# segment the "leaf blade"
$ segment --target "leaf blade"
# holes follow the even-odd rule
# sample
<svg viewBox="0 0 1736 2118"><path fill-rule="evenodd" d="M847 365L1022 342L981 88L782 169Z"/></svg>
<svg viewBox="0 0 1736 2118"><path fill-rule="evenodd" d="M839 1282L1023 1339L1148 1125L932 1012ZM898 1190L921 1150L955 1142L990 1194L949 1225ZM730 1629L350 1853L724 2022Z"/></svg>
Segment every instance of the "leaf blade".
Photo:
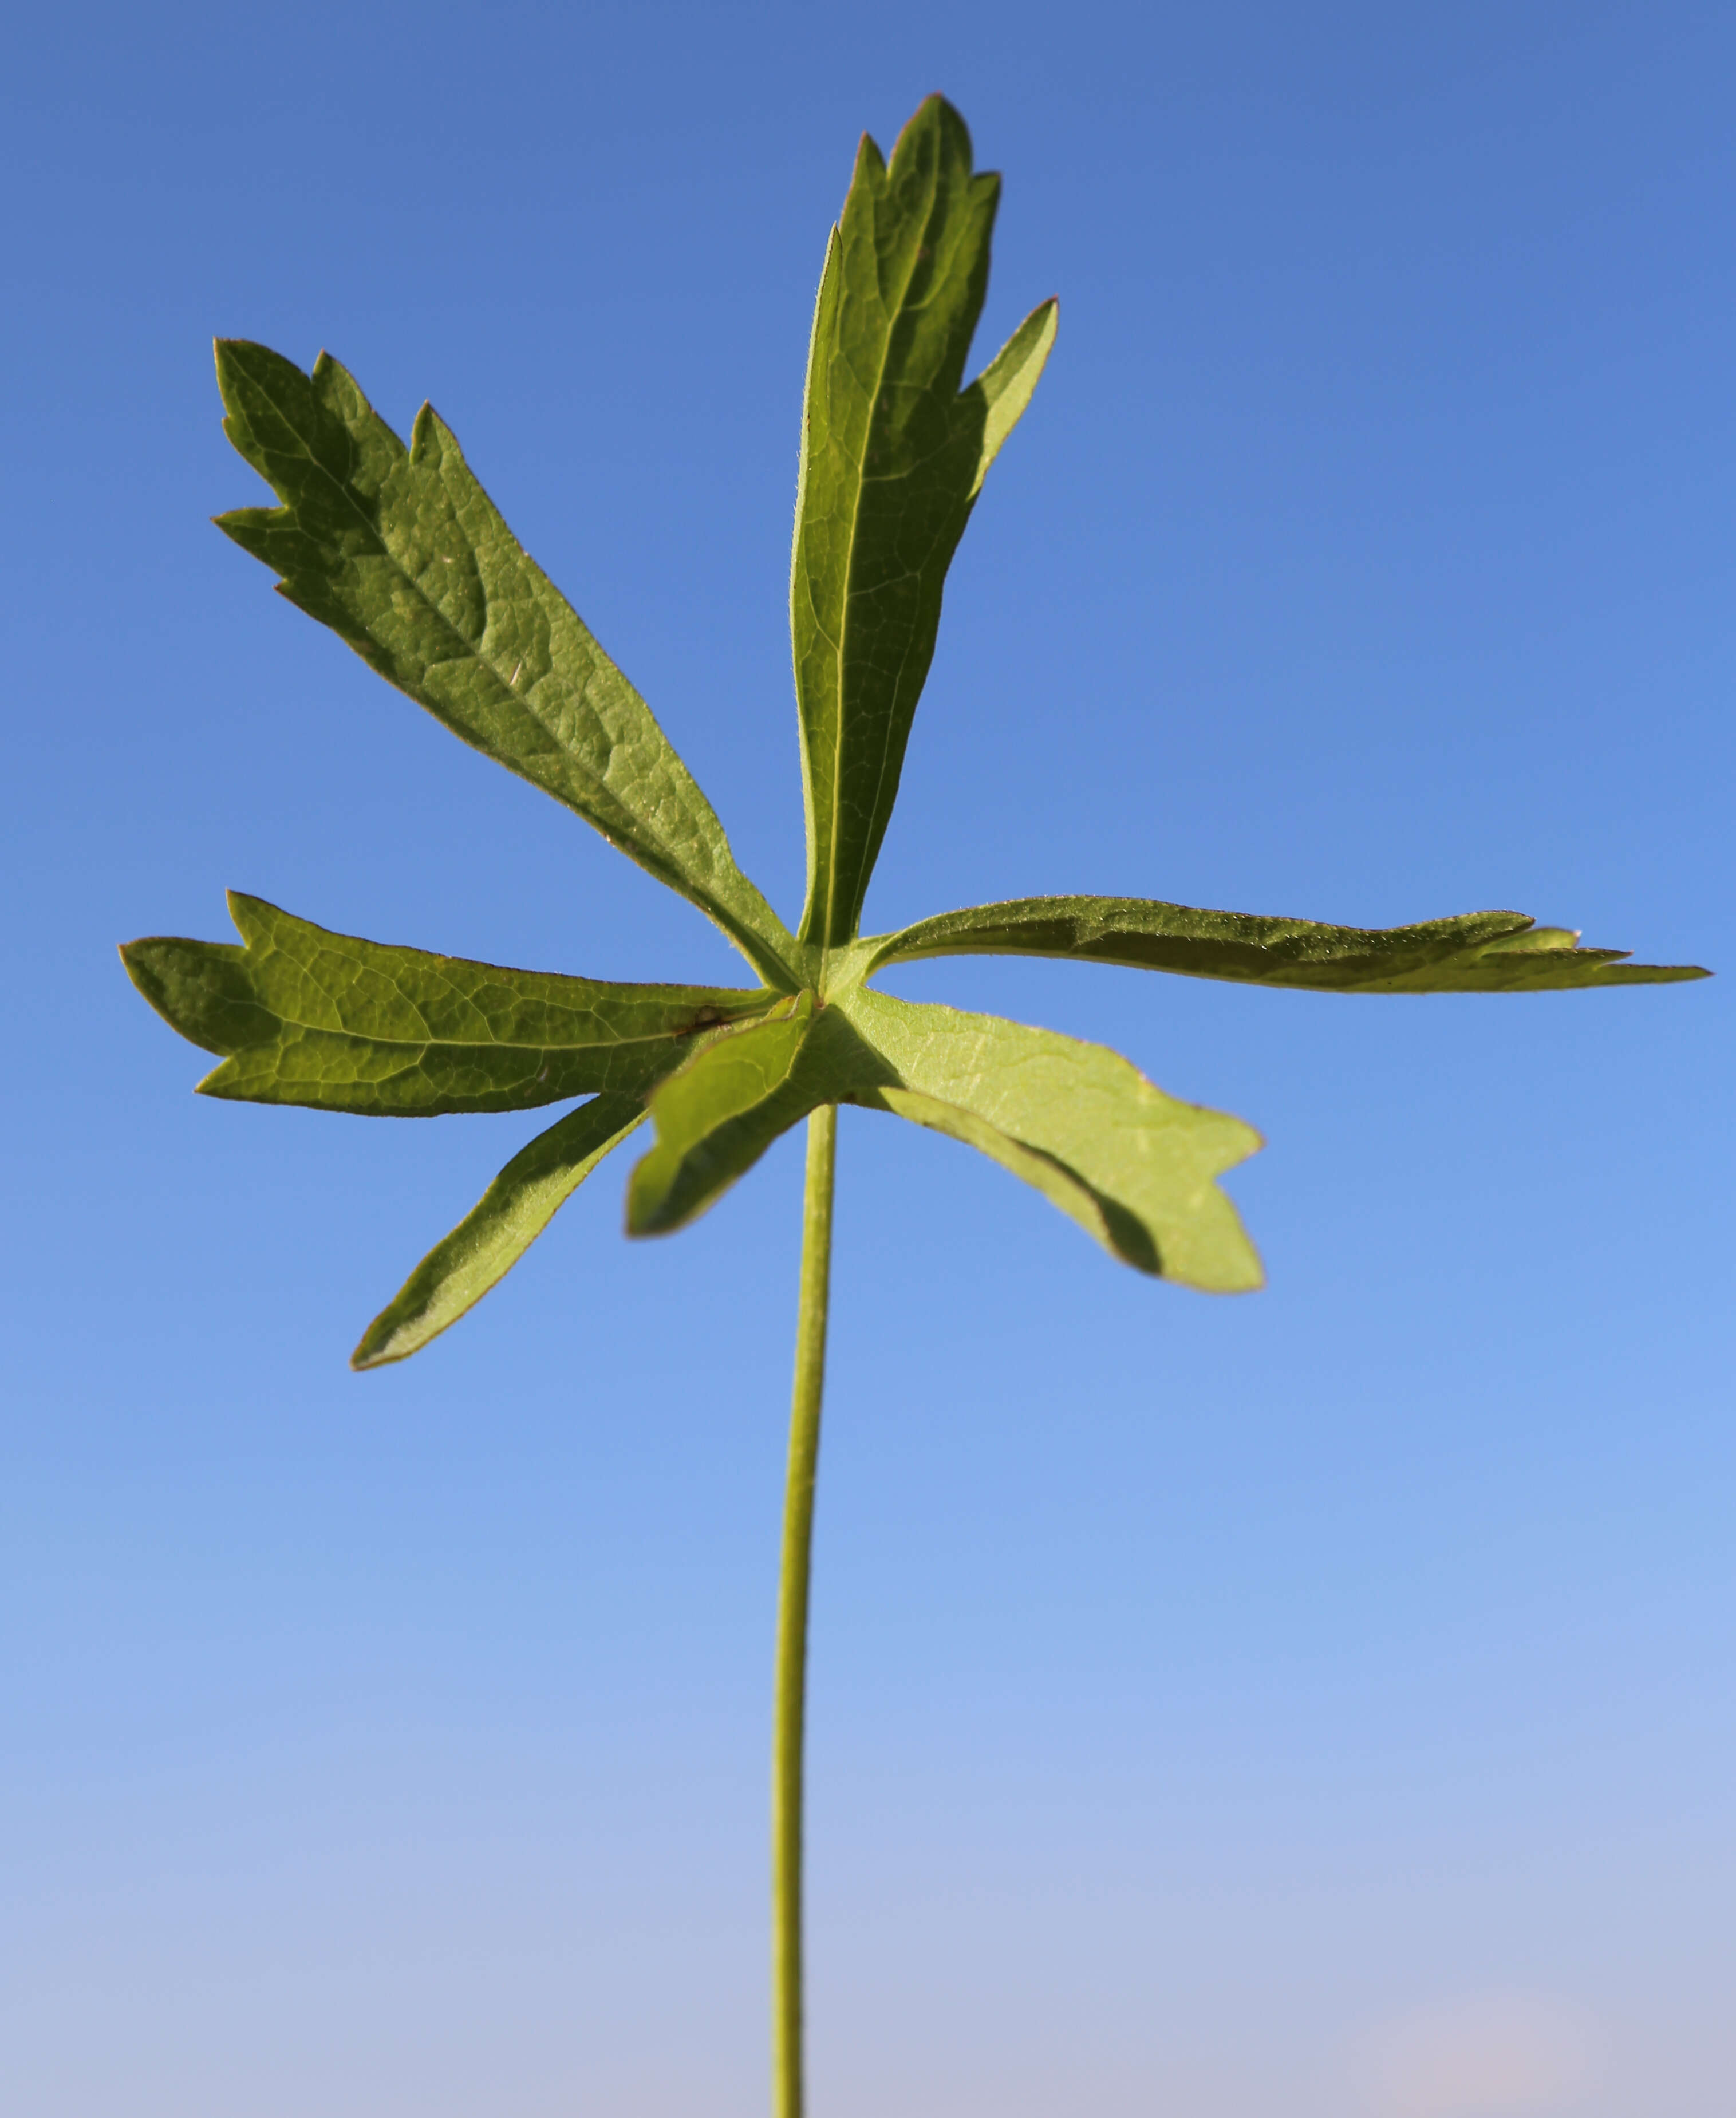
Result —
<svg viewBox="0 0 1736 2118"><path fill-rule="evenodd" d="M720 821L645 703L539 567L523 550L470 469L454 436L428 405L419 414L408 451L340 364L322 354L310 375L262 345L220 340L217 368L229 440L279 496L278 507L242 509L217 518L226 535L280 575L279 592L340 636L374 668L464 740L581 815L623 853L703 909L767 978L787 989L797 982L794 940L735 862Z"/></svg>
<svg viewBox="0 0 1736 2118"><path fill-rule="evenodd" d="M350 1367L359 1372L405 1360L462 1317L499 1283L597 1165L645 1121L648 1112L638 1098L604 1093L557 1121L504 1166L470 1213L419 1263L396 1297L368 1326L350 1357Z"/></svg>
<svg viewBox="0 0 1736 2118"><path fill-rule="evenodd" d="M1106 1048L995 1017L900 1001L861 987L836 1004L895 1078L852 1099L881 1105L978 1146L1051 1198L1123 1263L1208 1293L1251 1292L1264 1276L1234 1206L1215 1179L1258 1149L1260 1135L1238 1119L1168 1097L1127 1061ZM899 1103L900 1091L965 1115L968 1124ZM978 1134L986 1126L1011 1145L1002 1154Z"/></svg>
<svg viewBox="0 0 1736 2118"><path fill-rule="evenodd" d="M895 799L911 723L933 651L946 572L993 458L1028 402L1054 336L1054 303L1035 312L974 386L961 390L964 365L984 299L999 178L974 170L969 132L951 107L931 96L903 130L889 164L864 136L845 206L829 244L810 344L791 579L791 623L808 827L808 893L799 932L804 941L834 947L850 940Z"/></svg>
<svg viewBox="0 0 1736 2118"><path fill-rule="evenodd" d="M757 1161L775 1139L812 1107L788 1093L793 1072L813 1024L812 995L806 992L771 1019L720 1039L666 1080L650 1100L657 1133L655 1145L636 1165L629 1180L626 1228L633 1237L669 1233L692 1223Z"/></svg>
<svg viewBox="0 0 1736 2118"><path fill-rule="evenodd" d="M974 503L1001 448L1028 406L1052 351L1058 326L1058 302L1051 297L1030 313L965 395L979 394L983 406L982 432L978 464L969 495Z"/></svg>
<svg viewBox="0 0 1736 2118"><path fill-rule="evenodd" d="M1149 1272L1150 1246L1141 1240L1137 1223L1130 1229L1125 1213L1055 1156L1028 1146L984 1119L960 1106L906 1089L887 1088L860 1100L974 1148L1034 1188L1118 1258Z"/></svg>
<svg viewBox="0 0 1736 2118"><path fill-rule="evenodd" d="M243 946L156 936L126 945L121 955L137 987L174 1029L224 1060L198 1086L198 1092L229 1099L291 1104L368 1115L419 1117L532 1108L603 1090L642 1094L691 1054L694 1040L733 1020L753 1019L774 1001L770 991L617 983L512 969L337 935L254 898L231 892L229 902Z"/></svg>
<svg viewBox="0 0 1736 2118"><path fill-rule="evenodd" d="M1491 992L1565 990L1606 985L1683 982L1710 975L1699 967L1632 964L1622 951L1579 949L1572 930L1537 927L1529 916L1511 912L1479 913L1389 929L1363 929L1303 920L1233 913L1124 897L1058 896L1014 899L937 916L864 946L870 971L891 964L938 955L984 953L1049 955L1302 990L1374 992Z"/></svg>
<svg viewBox="0 0 1736 2118"><path fill-rule="evenodd" d="M649 1103L658 1127L657 1145L637 1166L629 1186L628 1233L635 1236L669 1232L696 1219L786 1131L822 1104L868 1100L882 1088L900 1085L896 1071L863 1037L847 1010L806 992L776 1006L772 1020L724 1033L652 1094Z"/></svg>

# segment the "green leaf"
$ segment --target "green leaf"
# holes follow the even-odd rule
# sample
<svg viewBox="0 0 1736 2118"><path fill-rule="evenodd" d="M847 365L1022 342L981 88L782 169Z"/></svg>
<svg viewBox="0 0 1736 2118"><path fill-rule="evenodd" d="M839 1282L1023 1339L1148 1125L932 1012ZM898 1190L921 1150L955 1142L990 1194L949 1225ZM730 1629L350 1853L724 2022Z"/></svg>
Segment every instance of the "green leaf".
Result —
<svg viewBox="0 0 1736 2118"><path fill-rule="evenodd" d="M1044 371L1058 327L1058 302L1053 297L1042 303L1025 318L980 377L963 394L962 402L970 408L961 415L968 424L974 423L976 404L981 404L982 419L977 463L968 497L973 505L1002 445L1026 409Z"/></svg>
<svg viewBox="0 0 1736 2118"><path fill-rule="evenodd" d="M657 1126L657 1145L636 1167L628 1190L628 1232L633 1236L666 1232L695 1219L784 1132L822 1104L868 1100L882 1088L900 1086L897 1071L861 1036L856 1020L840 1004L820 1002L812 992L778 1002L770 1020L720 1034L652 1094L649 1103Z"/></svg>
<svg viewBox="0 0 1736 2118"><path fill-rule="evenodd" d="M502 1168L470 1214L419 1263L395 1299L372 1323L350 1358L359 1371L404 1360L471 1309L512 1267L579 1185L646 1117L646 1107L635 1097L603 1094L582 1105L537 1136Z"/></svg>
<svg viewBox="0 0 1736 2118"><path fill-rule="evenodd" d="M854 936L871 872L891 812L912 719L933 654L947 570L991 460L1030 400L1054 337L1056 304L1046 302L1023 324L977 383L961 391L964 365L984 299L999 178L973 171L970 135L956 111L933 96L904 128L888 166L865 136L840 223L833 233L816 308L808 365L791 585L792 632L807 802L808 878L802 938L832 947Z"/></svg>
<svg viewBox="0 0 1736 2118"><path fill-rule="evenodd" d="M1117 1256L1140 1269L1208 1292L1243 1293L1261 1284L1261 1266L1233 1205L1213 1180L1259 1148L1260 1135L1238 1119L1169 1098L1120 1056L1104 1047L993 1017L900 1001L860 987L834 1004L891 1071L892 1080L849 1099L890 1110L976 1146L1040 1191Z"/></svg>
<svg viewBox="0 0 1736 2118"><path fill-rule="evenodd" d="M1115 1052L1047 1031L858 989L815 1009L810 996L778 1003L778 1018L721 1035L651 1094L658 1143L636 1168L628 1190L629 1233L662 1233L696 1219L783 1133L822 1103L844 1103L891 1112L974 1145L1041 1191L1117 1256L1142 1270L1212 1292L1242 1292L1261 1283L1260 1265L1229 1201L1212 1180L1258 1148L1259 1136L1238 1120L1169 1098Z"/></svg>
<svg viewBox="0 0 1736 2118"><path fill-rule="evenodd" d="M1015 899L937 916L863 946L867 973L893 962L951 955L989 953L1063 956L1207 978L1312 990L1369 992L1510 992L1692 980L1710 975L1699 967L1631 964L1623 951L1576 948L1575 931L1535 926L1527 915L1504 911L1479 913L1389 929L1373 930L1195 909L1153 900L1109 897L1060 896Z"/></svg>
<svg viewBox="0 0 1736 2118"><path fill-rule="evenodd" d="M158 937L129 943L121 951L134 983L173 1028L225 1061L197 1085L202 1094L377 1115L423 1116L531 1108L602 1090L641 1094L692 1054L694 1038L763 1013L775 997L765 990L627 984L511 969L334 934L254 898L231 892L229 908L245 946Z"/></svg>
<svg viewBox="0 0 1736 2118"><path fill-rule="evenodd" d="M230 441L279 495L280 507L240 509L217 519L227 535L280 575L280 594L336 631L373 668L465 741L565 803L645 868L706 911L771 982L787 990L799 983L799 950L758 890L737 867L719 820L641 699L544 574L523 551L468 468L454 437L427 405L417 416L408 452L339 364L322 354L310 377L263 345L220 340L216 362Z"/></svg>
<svg viewBox="0 0 1736 2118"><path fill-rule="evenodd" d="M635 1165L627 1192L627 1232L637 1237L670 1232L696 1219L763 1154L779 1135L828 1097L822 1092L803 1099L806 1084L792 1079L814 1024L813 994L805 992L793 1001L780 1001L771 1019L718 1038L666 1080L649 1100L657 1130L656 1145Z"/></svg>

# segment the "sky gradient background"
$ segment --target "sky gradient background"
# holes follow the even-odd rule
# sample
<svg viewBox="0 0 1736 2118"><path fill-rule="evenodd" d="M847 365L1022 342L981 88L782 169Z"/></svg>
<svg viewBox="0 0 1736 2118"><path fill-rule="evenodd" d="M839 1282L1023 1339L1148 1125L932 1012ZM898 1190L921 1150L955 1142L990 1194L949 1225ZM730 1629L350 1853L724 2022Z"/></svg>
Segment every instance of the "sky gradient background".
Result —
<svg viewBox="0 0 1736 2118"><path fill-rule="evenodd" d="M326 925L456 954L613 977L734 978L706 923L533 789L464 749L268 586L206 518L263 497L226 446L207 342L262 338L306 365L322 345L406 432L431 398L510 521L641 687L786 917L801 893L785 586L803 361L814 284L858 135L892 136L924 92L961 105L980 162L1007 173L979 363L1052 290L1060 344L1031 410L998 465L953 571L939 648L868 918L880 927L987 897L1100 890L1376 924L1494 905L1584 927L1588 941L1735 969L1729 831L1734 16L1727 8L74 5L12 24L1 77L10 820L1 1232L0 2105L33 2118L746 2118L765 2106L765 1748L801 1151L788 1140L697 1229L630 1246L612 1163L462 1326L408 1366L362 1379L348 1348L423 1250L465 1210L537 1117L373 1123L193 1100L201 1062L130 991L113 944L139 932L229 936L222 890L238 886ZM919 1132L848 1112L841 1129L833 1366L822 1478L811 1732L814 2118L1699 2118L1728 2101L1736 1903L1730 978L1687 988L1511 999L1357 1000L1244 991L1127 971L960 960L887 982L1124 1049L1170 1091L1238 1112L1270 1147L1231 1179L1271 1284L1213 1302L1120 1269L986 1162Z"/></svg>

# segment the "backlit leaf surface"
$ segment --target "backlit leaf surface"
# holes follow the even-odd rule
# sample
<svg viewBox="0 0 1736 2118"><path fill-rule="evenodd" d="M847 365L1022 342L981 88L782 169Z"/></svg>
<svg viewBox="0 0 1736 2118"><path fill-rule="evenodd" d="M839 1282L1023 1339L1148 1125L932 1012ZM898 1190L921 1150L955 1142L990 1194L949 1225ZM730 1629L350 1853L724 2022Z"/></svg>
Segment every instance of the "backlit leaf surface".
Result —
<svg viewBox="0 0 1736 2118"><path fill-rule="evenodd" d="M1124 1058L1104 1047L1001 1019L896 999L862 988L839 1004L863 1039L896 1076L896 1084L857 1096L983 1149L1061 1206L1115 1255L1138 1269L1209 1292L1244 1292L1261 1283L1261 1265L1233 1205L1214 1180L1258 1149L1260 1136L1241 1120L1167 1096ZM1009 1145L1002 1153L990 1141L991 1131Z"/></svg>

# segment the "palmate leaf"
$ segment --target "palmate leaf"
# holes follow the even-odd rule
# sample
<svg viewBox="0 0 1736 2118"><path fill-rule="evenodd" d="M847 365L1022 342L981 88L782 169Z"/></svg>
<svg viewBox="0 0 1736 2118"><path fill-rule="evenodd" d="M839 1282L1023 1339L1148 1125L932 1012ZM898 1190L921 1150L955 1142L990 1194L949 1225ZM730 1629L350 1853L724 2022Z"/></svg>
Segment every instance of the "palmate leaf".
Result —
<svg viewBox="0 0 1736 2118"><path fill-rule="evenodd" d="M231 893L229 909L246 946L155 937L128 943L121 952L136 986L170 1024L196 1044L225 1057L198 1088L210 1096L376 1115L412 1117L528 1108L599 1091L641 1094L690 1056L695 1038L763 1013L776 997L768 991L613 983L507 969L336 935L249 896Z"/></svg>
<svg viewBox="0 0 1736 2118"><path fill-rule="evenodd" d="M760 892L738 869L716 816L641 699L544 574L523 551L466 465L454 437L428 405L418 414L408 451L339 364L322 354L310 376L263 345L220 340L216 362L230 440L279 495L280 507L241 509L217 519L226 534L280 575L280 593L336 632L375 668L465 740L576 811L625 853L705 910L775 986L794 989L800 952Z"/></svg>
<svg viewBox="0 0 1736 2118"><path fill-rule="evenodd" d="M1574 930L1538 927L1525 914L1497 910L1379 931L1197 909L1157 901L1114 897L1057 896L1015 899L941 915L859 946L867 970L919 958L984 953L1060 956L1220 979L1310 990L1385 993L1538 991L1691 980L1710 975L1699 967L1633 964L1618 950L1577 948Z"/></svg>
<svg viewBox="0 0 1736 2118"><path fill-rule="evenodd" d="M1038 1189L1121 1260L1146 1272L1212 1292L1243 1292L1261 1283L1259 1261L1216 1177L1258 1148L1259 1136L1238 1120L1169 1098L1124 1059L1103 1047L995 1018L898 1000L859 988L811 1013L799 1001L789 1015L719 1038L650 1095L658 1144L637 1168L629 1187L629 1232L654 1234L685 1225L706 1208L782 1134L822 1103L846 1103L891 1112L973 1145Z"/></svg>
<svg viewBox="0 0 1736 2118"><path fill-rule="evenodd" d="M715 920L758 969L760 989L620 984L499 968L331 934L252 898L230 899L243 946L149 938L123 951L134 982L173 1025L224 1061L199 1086L215 1096L396 1117L513 1109L590 1096L515 1155L461 1224L429 1253L357 1347L355 1366L377 1367L417 1351L494 1285L601 1159L652 1113L656 1138L628 1182L629 1232L657 1234L692 1222L790 1126L824 1103L887 1111L975 1147L1049 1199L1117 1257L1143 1271L1216 1292L1258 1285L1259 1263L1217 1178L1260 1145L1240 1121L1169 1098L1114 1052L1037 1029L877 995L863 982L883 965L955 953L1042 954L1300 989L1372 992L1544 990L1699 978L1697 967L1642 965L1506 911L1374 931L1100 896L1029 898L940 915L889 936L856 939L863 895L892 810L914 710L933 651L947 570L992 461L1030 399L1056 334L1055 303L1035 309L973 385L961 386L984 293L999 178L974 169L970 136L956 111L931 97L900 134L889 164L865 137L822 277L809 351L791 586L791 622L808 825L808 898L798 940L737 866L717 817L636 691L507 530L439 418L424 405L406 450L341 368L322 354L309 375L258 345L219 343L226 431L281 503L220 517L227 534L279 573L280 589L465 741L549 793Z"/></svg>
<svg viewBox="0 0 1736 2118"><path fill-rule="evenodd" d="M571 1195L605 1157L645 1120L646 1108L636 1096L599 1094L537 1136L499 1172L471 1214L422 1260L394 1300L369 1326L351 1357L351 1367L360 1371L405 1359L468 1311L515 1265Z"/></svg>
<svg viewBox="0 0 1736 2118"><path fill-rule="evenodd" d="M802 938L829 947L849 941L892 809L913 716L933 652L946 572L990 463L1030 398L1054 338L1057 310L1051 301L1031 314L975 385L961 391L963 368L984 298L999 178L973 171L970 136L958 114L936 96L924 104L899 137L889 166L864 136L845 206L831 241L814 316L806 391L791 586L791 624L807 803L808 879Z"/></svg>

